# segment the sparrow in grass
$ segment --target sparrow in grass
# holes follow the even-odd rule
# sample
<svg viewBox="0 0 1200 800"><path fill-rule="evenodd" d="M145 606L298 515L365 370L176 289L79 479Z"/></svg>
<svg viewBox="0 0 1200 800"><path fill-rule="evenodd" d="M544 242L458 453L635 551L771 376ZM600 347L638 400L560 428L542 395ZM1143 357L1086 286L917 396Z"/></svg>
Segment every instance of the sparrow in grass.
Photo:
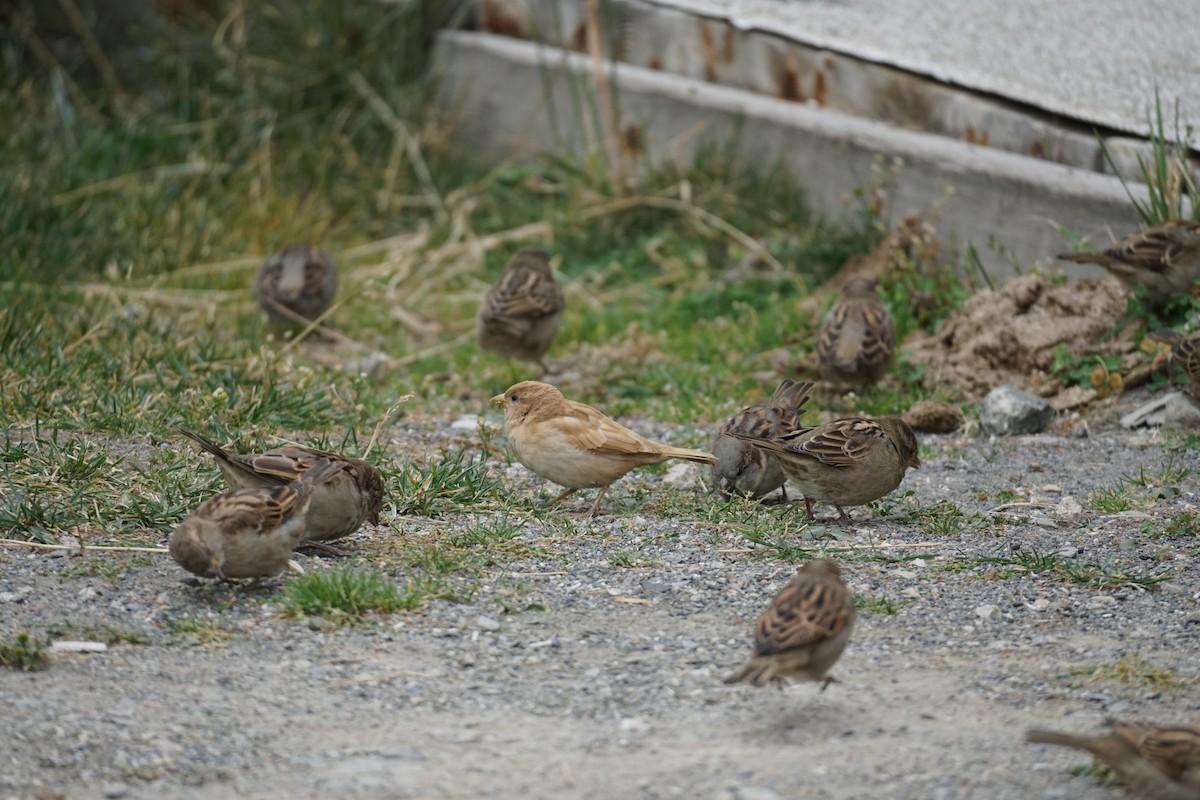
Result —
<svg viewBox="0 0 1200 800"><path fill-rule="evenodd" d="M1142 230L1119 240L1106 250L1096 253L1060 253L1057 258L1078 263L1091 263L1103 266L1132 290L1139 285L1144 286L1146 297L1153 302L1160 304L1173 297L1181 297L1193 293L1194 285L1200 277L1200 221L1175 219Z"/></svg>
<svg viewBox="0 0 1200 800"><path fill-rule="evenodd" d="M255 296L272 326L279 331L302 329L305 321L316 320L329 308L335 296L337 284L337 270L334 262L328 254L307 244L292 243L270 256L260 268L255 285Z"/></svg>
<svg viewBox="0 0 1200 800"><path fill-rule="evenodd" d="M542 359L552 344L560 323L564 307L564 298L551 269L547 251L536 248L522 248L513 255L500 278L483 299L478 309L476 323L477 340L480 348L503 356L537 363L545 371Z"/></svg>
<svg viewBox="0 0 1200 800"><path fill-rule="evenodd" d="M259 454L233 454L202 436L180 428L179 432L213 455L228 485L233 489L266 488L290 484L305 478L321 460L326 460L341 467L314 484L300 545L337 539L355 532L367 521L376 526L384 492L383 479L378 469L364 461L296 445L288 445Z"/></svg>
<svg viewBox="0 0 1200 800"><path fill-rule="evenodd" d="M895 329L892 317L877 295L874 282L864 278L851 278L844 286L838 300L826 315L817 344L817 353L821 378L838 385L849 385L861 390L879 381L889 370L893 362Z"/></svg>

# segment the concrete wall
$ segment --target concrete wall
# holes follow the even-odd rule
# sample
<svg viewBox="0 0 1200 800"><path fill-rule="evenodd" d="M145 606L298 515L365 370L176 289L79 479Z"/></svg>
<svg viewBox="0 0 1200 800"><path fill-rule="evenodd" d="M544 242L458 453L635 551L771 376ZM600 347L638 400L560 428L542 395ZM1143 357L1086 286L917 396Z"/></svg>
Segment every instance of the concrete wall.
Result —
<svg viewBox="0 0 1200 800"><path fill-rule="evenodd" d="M1138 227L1138 219L1120 182L1112 177L797 103L629 65L616 68L621 130L640 132L642 162L689 161L701 142L732 143L739 156L768 168L782 163L805 189L813 209L831 219L846 213L846 199L855 188L878 185L880 164L887 171L897 159L903 165L890 192L894 220L909 211L938 207L938 234L961 249L973 244L990 275L1000 280L1016 274L1008 260L988 245L993 237L1026 268L1070 246L1055 228L1062 226L1102 244L1108 241L1107 229L1120 236ZM491 161L535 159L542 151L558 152L594 138L578 130L580 97L591 109L591 62L587 57L530 42L482 33L444 32L439 37L434 65L440 80L440 103L454 139L478 157ZM1091 267L1053 262L1052 268L1078 275L1098 275Z"/></svg>

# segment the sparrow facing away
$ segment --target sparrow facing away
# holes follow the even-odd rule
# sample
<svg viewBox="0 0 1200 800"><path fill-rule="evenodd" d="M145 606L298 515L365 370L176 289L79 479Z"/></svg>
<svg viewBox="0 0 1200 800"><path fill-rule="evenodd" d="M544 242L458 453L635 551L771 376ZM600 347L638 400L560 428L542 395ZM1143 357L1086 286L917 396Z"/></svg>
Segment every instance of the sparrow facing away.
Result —
<svg viewBox="0 0 1200 800"><path fill-rule="evenodd" d="M1200 796L1200 728L1188 726L1161 727L1150 725L1124 723L1109 720L1110 733L1103 735L1078 735L1042 730L1029 730L1026 734L1026 742L1060 745L1088 751L1111 768L1134 796L1146 800L1197 800Z"/></svg>
<svg viewBox="0 0 1200 800"><path fill-rule="evenodd" d="M268 257L259 270L255 286L256 298L273 326L278 330L298 330L304 325L292 315L297 315L305 320L315 320L329 308L336 293L337 273L335 263L327 253L306 244L292 243Z"/></svg>
<svg viewBox="0 0 1200 800"><path fill-rule="evenodd" d="M800 428L800 416L815 384L810 381L799 383L786 378L778 386L766 405L745 408L727 421L717 433L712 449L716 462L711 469L716 492L725 498L732 494L758 499L783 486L783 501L787 499L785 483L786 477L776 460L748 442L731 435L731 431L740 431L758 438L777 438Z"/></svg>
<svg viewBox="0 0 1200 800"><path fill-rule="evenodd" d="M899 418L890 416L877 418L845 418L775 438L757 436L740 431L732 431L731 435L749 442L775 458L785 473L801 490L805 498L807 516L811 521L813 501L835 505L842 521L849 520L843 506L863 505L884 496L899 486L908 468L919 468L918 444L911 427Z"/></svg>
<svg viewBox="0 0 1200 800"><path fill-rule="evenodd" d="M300 546L337 539L356 532L365 521L377 526L384 490L383 478L377 468L360 459L347 458L336 454L290 444L261 454L233 454L200 435L178 428L179 432L191 439L214 457L227 483L232 489L263 488L285 485L306 477L322 459L343 467L312 486L313 499L309 507Z"/></svg>
<svg viewBox="0 0 1200 800"><path fill-rule="evenodd" d="M503 356L537 363L546 371L542 359L552 344L560 323L564 306L564 298L551 270L548 253L542 249L526 247L519 250L512 256L500 278L483 299L478 309L476 323L477 340L480 348Z"/></svg>
<svg viewBox="0 0 1200 800"><path fill-rule="evenodd" d="M826 674L843 652L857 617L852 595L842 581L840 568L834 561L815 559L804 564L771 602L755 626L753 653L747 663L723 681L727 684L745 682L757 687L772 683L783 689L788 678L810 681L823 681L822 690L835 679Z"/></svg>
<svg viewBox="0 0 1200 800"><path fill-rule="evenodd" d="M874 281L863 278L851 278L843 287L839 299L826 315L817 344L817 353L821 377L834 384L854 386L860 390L877 382L885 375L892 365L894 349L895 329L892 317L876 293Z"/></svg>
<svg viewBox="0 0 1200 800"><path fill-rule="evenodd" d="M168 546L171 556L183 568L201 577L228 579L271 577L283 571L305 532L305 518L312 500L314 488L344 469L344 465L321 459L308 471L303 480L265 488L240 489L215 495L202 504L171 533Z"/></svg>
<svg viewBox="0 0 1200 800"><path fill-rule="evenodd" d="M1200 221L1176 219L1141 230L1121 239L1101 253L1059 253L1057 258L1078 263L1089 263L1101 265L1131 289L1141 285L1145 287L1147 299L1160 304L1171 298L1191 294L1196 281L1200 276Z"/></svg>
<svg viewBox="0 0 1200 800"><path fill-rule="evenodd" d="M594 516L609 486L624 474L637 467L679 458L712 465L715 457L708 453L654 442L617 423L592 406L566 399L556 387L537 381L524 381L491 398L491 403L504 410L507 439L519 461L532 472L568 489L548 503L552 506L581 488L601 488L587 516Z"/></svg>

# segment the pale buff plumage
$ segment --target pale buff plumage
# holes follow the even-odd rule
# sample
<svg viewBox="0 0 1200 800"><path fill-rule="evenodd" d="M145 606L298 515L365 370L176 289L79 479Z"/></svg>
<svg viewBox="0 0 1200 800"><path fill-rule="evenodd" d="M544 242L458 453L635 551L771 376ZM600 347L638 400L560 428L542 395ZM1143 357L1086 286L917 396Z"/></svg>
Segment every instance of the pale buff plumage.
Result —
<svg viewBox="0 0 1200 800"><path fill-rule="evenodd" d="M785 473L800 489L805 497L808 517L812 518L811 508L813 501L835 505L842 520L848 519L843 507L866 504L884 496L899 486L908 468L920 467L917 440L910 426L898 417L845 418L776 438L763 437L736 431L731 434L750 442L776 459Z"/></svg>
<svg viewBox="0 0 1200 800"><path fill-rule="evenodd" d="M1195 283L1200 277L1200 221L1176 219L1143 229L1119 240L1106 250L1098 253L1060 253L1057 258L1079 263L1091 263L1103 266L1131 289L1144 285L1147 298L1156 303L1193 293Z"/></svg>
<svg viewBox="0 0 1200 800"><path fill-rule="evenodd" d="M336 265L328 254L307 244L292 243L268 257L259 270L255 285L256 298L273 326L278 330L294 330L303 327L306 321L316 320L330 307L336 293L337 281Z"/></svg>
<svg viewBox="0 0 1200 800"><path fill-rule="evenodd" d="M840 568L834 561L816 559L803 565L772 601L756 625L752 655L748 662L724 680L726 684L745 682L758 687L771 683L783 688L789 679L823 682L822 690L834 679L826 674L844 651L856 618L853 596L842 581Z"/></svg>
<svg viewBox="0 0 1200 800"><path fill-rule="evenodd" d="M766 405L745 408L727 421L717 433L712 450L716 460L712 472L715 489L721 496L738 495L758 499L783 486L783 499L786 500L785 475L775 459L750 443L731 435L731 431L739 431L757 438L777 438L801 428L800 417L814 385L811 381L799 383L785 378L778 386Z"/></svg>
<svg viewBox="0 0 1200 800"><path fill-rule="evenodd" d="M817 355L822 378L834 384L851 386L861 389L878 382L889 370L893 362L895 331L893 319L876 293L874 282L864 278L851 278L844 286L838 300L826 316L817 342Z"/></svg>
<svg viewBox="0 0 1200 800"><path fill-rule="evenodd" d="M632 469L677 458L708 464L715 463L710 453L654 442L617 423L592 406L566 399L556 387L537 381L524 381L491 398L491 403L504 410L507 439L518 460L534 473L568 489L550 502L556 503L582 488L601 488L587 515L594 516L609 486Z"/></svg>
<svg viewBox="0 0 1200 800"><path fill-rule="evenodd" d="M522 248L513 255L500 278L483 299L477 311L476 331L479 348L504 356L537 363L545 369L542 359L552 344L560 323L564 307L564 297L555 279L547 252L537 248Z"/></svg>
<svg viewBox="0 0 1200 800"><path fill-rule="evenodd" d="M378 469L364 461L297 445L288 445L259 454L234 454L198 434L179 428L179 432L191 439L214 457L228 485L233 489L280 486L302 479L323 459L344 467L314 485L312 502L309 507L301 545L337 539L355 532L366 522L376 525L384 491L383 479Z"/></svg>
<svg viewBox="0 0 1200 800"><path fill-rule="evenodd" d="M1142 800L1200 800L1200 728L1180 725L1167 727L1109 721L1110 733L1103 735L1078 735L1042 730L1028 730L1026 736L1027 742L1066 746L1087 751L1112 768L1131 795Z"/></svg>
<svg viewBox="0 0 1200 800"><path fill-rule="evenodd" d="M270 577L283 571L305 532L305 518L312 500L314 487L345 467L323 458L311 468L302 480L266 488L241 489L216 495L203 503L171 533L168 544L170 555L183 568L202 577L233 579Z"/></svg>

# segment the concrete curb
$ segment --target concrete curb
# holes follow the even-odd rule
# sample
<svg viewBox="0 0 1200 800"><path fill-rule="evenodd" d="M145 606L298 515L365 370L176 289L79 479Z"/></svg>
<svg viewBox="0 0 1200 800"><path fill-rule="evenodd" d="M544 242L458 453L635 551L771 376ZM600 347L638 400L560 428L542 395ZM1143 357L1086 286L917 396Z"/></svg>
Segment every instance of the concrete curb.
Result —
<svg viewBox="0 0 1200 800"><path fill-rule="evenodd" d="M1037 263L1077 276L1101 276L1100 268L1047 261L1070 246L1054 226L1090 236L1099 246L1138 227L1138 219L1124 188L1116 178L926 133L907 130L829 110L628 65L607 66L619 98L621 130L639 130L644 163L689 162L702 142L729 144L745 162L768 168L784 164L804 189L814 211L832 219L843 215L854 188L875 186L898 163L902 165L889 192L894 220L911 210L936 210L938 235L963 250L973 245L990 277L1001 281L1018 273L1010 258L1026 269ZM435 55L440 105L455 142L481 159L531 161L542 152L580 151L579 143L591 140L577 123L591 113L591 64L587 57L538 44L489 34L447 31L440 34ZM587 115L574 110L587 104Z"/></svg>

